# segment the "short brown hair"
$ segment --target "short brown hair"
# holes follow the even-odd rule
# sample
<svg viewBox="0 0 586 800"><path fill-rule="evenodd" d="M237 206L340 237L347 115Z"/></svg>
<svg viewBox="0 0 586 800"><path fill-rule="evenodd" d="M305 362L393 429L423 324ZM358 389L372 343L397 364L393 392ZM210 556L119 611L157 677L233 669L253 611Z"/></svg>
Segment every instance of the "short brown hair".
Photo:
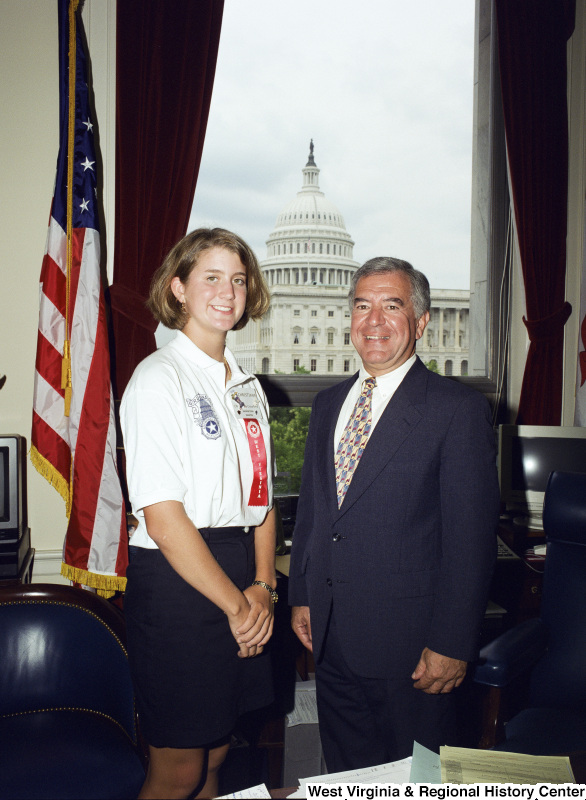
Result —
<svg viewBox="0 0 586 800"><path fill-rule="evenodd" d="M238 235L221 228L200 228L189 233L173 247L153 276L151 284L147 306L157 321L172 329L182 329L187 321L187 316L172 292L171 285L173 278L178 277L182 284L186 283L201 254L205 251L215 247L229 250L238 256L246 270L247 282L247 293L245 311L233 330L241 330L250 319L255 320L259 319L267 312L270 302L270 295L261 272L257 258L250 247Z"/></svg>

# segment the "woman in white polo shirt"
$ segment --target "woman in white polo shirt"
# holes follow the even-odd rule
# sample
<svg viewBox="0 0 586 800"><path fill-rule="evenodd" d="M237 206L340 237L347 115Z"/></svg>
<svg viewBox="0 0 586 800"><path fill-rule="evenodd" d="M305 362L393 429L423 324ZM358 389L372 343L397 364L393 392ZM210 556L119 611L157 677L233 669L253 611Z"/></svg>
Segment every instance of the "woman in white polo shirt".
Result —
<svg viewBox="0 0 586 800"><path fill-rule="evenodd" d="M153 278L148 305L159 322L178 331L176 338L144 360L135 371L121 402L121 422L125 447L129 495L138 525L131 538L131 554L125 603L129 656L142 728L150 750L149 770L140 797L189 797L200 786L199 796L212 797L217 795L217 773L227 753L229 735L239 715L272 702L272 685L269 658L262 650L272 634L275 593L275 528L272 493L272 450L266 398L256 378L239 367L225 345L228 330L242 328L249 319L259 319L268 308L269 296L253 252L240 237L221 229L199 229L187 235L171 251Z"/></svg>

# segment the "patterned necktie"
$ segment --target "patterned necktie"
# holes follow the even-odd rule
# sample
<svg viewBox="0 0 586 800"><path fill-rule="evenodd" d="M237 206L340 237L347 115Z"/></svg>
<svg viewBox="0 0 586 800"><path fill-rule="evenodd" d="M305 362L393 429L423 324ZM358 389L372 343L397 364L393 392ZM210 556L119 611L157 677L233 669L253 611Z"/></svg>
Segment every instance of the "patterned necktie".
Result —
<svg viewBox="0 0 586 800"><path fill-rule="evenodd" d="M376 379L371 377L364 380L362 390L351 416L346 426L336 452L335 461L338 505L340 509L355 469L361 457L369 437L372 421L371 405L372 391L376 385Z"/></svg>

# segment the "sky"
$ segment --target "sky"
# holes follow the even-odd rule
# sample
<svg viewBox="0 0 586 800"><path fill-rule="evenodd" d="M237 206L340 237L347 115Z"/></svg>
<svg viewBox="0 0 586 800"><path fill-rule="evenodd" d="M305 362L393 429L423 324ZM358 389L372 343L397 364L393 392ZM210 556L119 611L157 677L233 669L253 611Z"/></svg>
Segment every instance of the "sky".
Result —
<svg viewBox="0 0 586 800"><path fill-rule="evenodd" d="M354 259L361 263L375 256L395 256L409 261L427 275L433 288L469 288L472 135L474 0L297 0L226 0L210 115L189 229L214 224L237 232L251 245L260 260L266 258L266 242L280 212L302 187L302 169L307 162L310 138L314 141L314 159L320 170L320 189L338 208L355 243Z"/></svg>

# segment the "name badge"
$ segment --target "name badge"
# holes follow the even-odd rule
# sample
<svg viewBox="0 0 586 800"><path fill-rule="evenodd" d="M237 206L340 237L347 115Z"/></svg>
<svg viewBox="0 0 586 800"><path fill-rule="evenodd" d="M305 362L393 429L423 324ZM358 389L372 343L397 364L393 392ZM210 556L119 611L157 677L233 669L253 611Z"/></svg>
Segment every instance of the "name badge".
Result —
<svg viewBox="0 0 586 800"><path fill-rule="evenodd" d="M259 400L254 391L238 389L231 392L230 397L237 416L243 419L261 419L260 411Z"/></svg>

